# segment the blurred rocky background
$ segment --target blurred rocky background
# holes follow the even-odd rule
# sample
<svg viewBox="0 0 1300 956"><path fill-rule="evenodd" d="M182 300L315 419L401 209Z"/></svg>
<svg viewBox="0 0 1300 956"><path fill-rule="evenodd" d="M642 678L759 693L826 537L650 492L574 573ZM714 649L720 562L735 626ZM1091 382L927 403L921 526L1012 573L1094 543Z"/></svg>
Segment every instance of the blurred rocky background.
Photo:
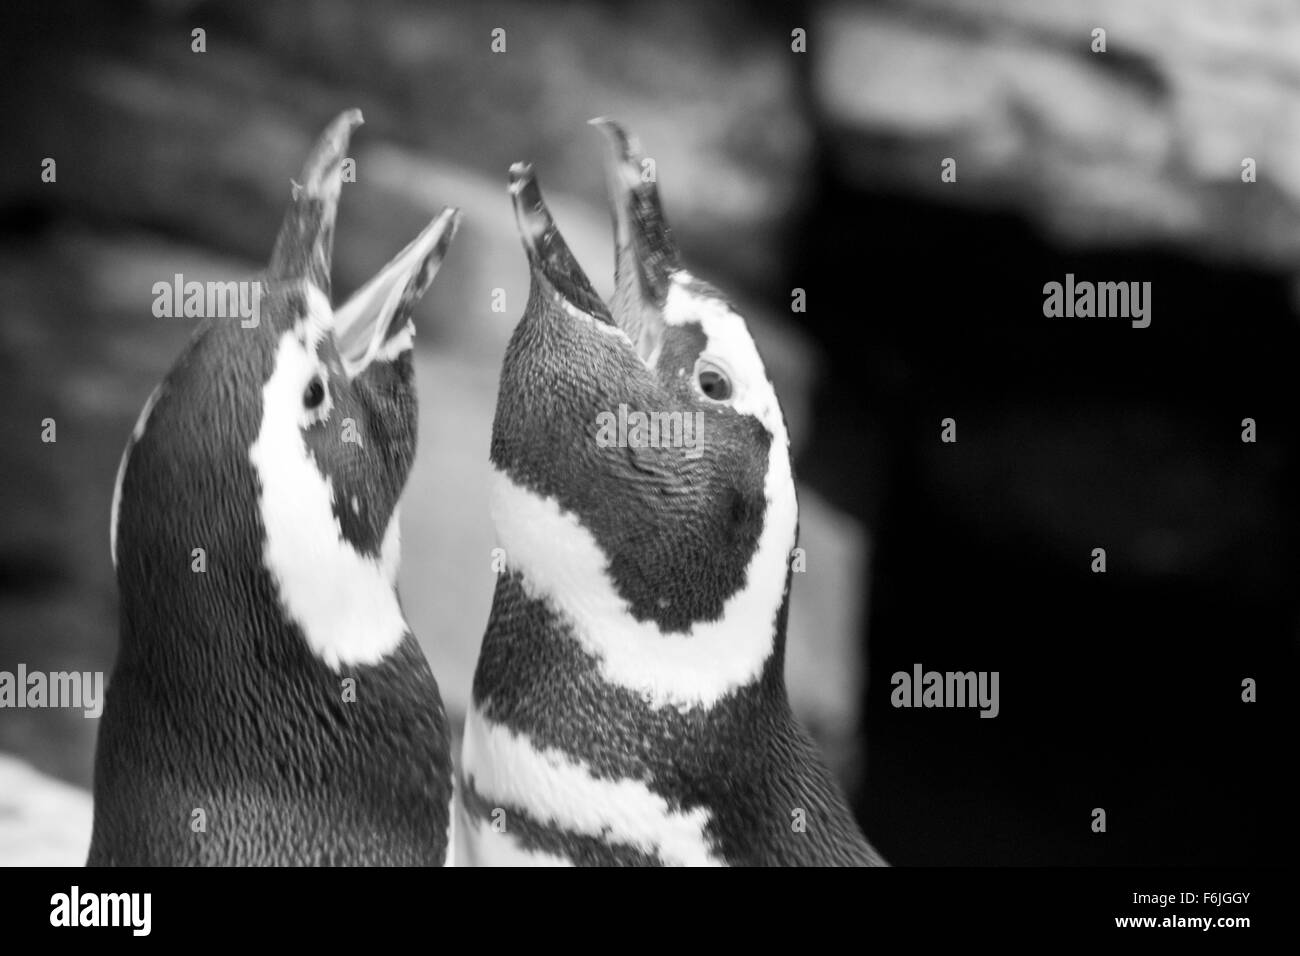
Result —
<svg viewBox="0 0 1300 956"><path fill-rule="evenodd" d="M0 140L0 669L111 670L117 605L106 535L118 455L139 409L190 333L188 322L151 317L153 282L252 275L266 259L302 154L323 123L348 105L364 110L336 235L335 284L346 295L448 203L465 210L464 228L417 317L422 450L404 503L403 598L456 720L462 715L493 583L484 478L500 355L525 299L527 276L503 182L510 162L533 160L561 227L600 290L612 287L612 254L599 140L585 120L611 114L641 134L690 267L729 291L749 319L784 403L797 450L807 573L795 576L787 665L795 706L822 742L874 842L896 864L1246 863L1278 860L1295 835L1279 808L1294 801L1279 730L1290 720L1300 543L1296 264L1300 262L1300 5L1266 0L1042 0L690 3L188 2L11 3L0 40L5 135ZM95 721L65 711L0 710L0 862L81 861L87 840ZM890 674L918 663L939 670L1000 670L1001 716L890 707ZM1152 281L1153 324L1044 318L1042 286L1070 272L1095 281ZM1259 704L1240 703L1242 678L1259 679ZM1093 547L1108 549L1108 573L1089 573ZM1258 420L1259 442L1240 442L1242 418ZM1108 833L1091 833L1092 808L1107 808ZM57 444L38 440L44 417L58 421ZM957 420L957 444L939 442L945 417ZM43 158L57 160L57 182L41 182ZM806 291L807 313L791 312L793 288ZM506 52L491 51L493 29L505 29Z"/></svg>

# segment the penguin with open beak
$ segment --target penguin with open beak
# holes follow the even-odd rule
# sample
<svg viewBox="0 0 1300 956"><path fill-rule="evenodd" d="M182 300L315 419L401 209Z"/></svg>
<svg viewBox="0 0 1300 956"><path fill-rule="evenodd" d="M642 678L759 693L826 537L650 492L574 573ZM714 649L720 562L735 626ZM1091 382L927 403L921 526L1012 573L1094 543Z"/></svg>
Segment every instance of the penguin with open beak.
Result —
<svg viewBox="0 0 1300 956"><path fill-rule="evenodd" d="M333 120L313 148L297 182L266 273L255 285L256 321L208 317L148 401L128 442L118 472L110 534L120 600L120 647L101 723L96 754L91 865L442 865L448 856L452 780L449 728L437 684L404 616L396 588L399 557L398 503L416 452L416 406L412 357L412 310L433 279L456 230L459 212L448 208L342 306L333 308L329 297L333 236L345 150L362 116L354 109Z"/></svg>
<svg viewBox="0 0 1300 956"><path fill-rule="evenodd" d="M491 446L494 480L492 513L504 560L476 670L462 753L459 822L462 862L478 864L703 865L883 865L851 815L840 789L791 711L783 675L787 613L798 516L786 421L745 322L720 293L685 270L634 140L612 121L596 120L609 143L617 287L609 309L596 293L553 222L530 166L513 167L510 189L531 272L530 298L504 358Z"/></svg>

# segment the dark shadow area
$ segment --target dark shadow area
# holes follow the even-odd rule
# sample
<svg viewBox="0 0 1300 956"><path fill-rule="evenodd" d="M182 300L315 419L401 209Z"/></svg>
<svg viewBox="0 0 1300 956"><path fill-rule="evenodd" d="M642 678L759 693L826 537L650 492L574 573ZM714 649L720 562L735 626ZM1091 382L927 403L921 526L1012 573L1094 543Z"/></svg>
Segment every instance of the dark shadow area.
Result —
<svg viewBox="0 0 1300 956"><path fill-rule="evenodd" d="M876 531L866 704L866 779L856 807L874 841L897 864L1280 864L1294 842L1278 727L1291 725L1286 686L1295 634L1300 437L1292 422L1300 328L1289 307L1285 277L1201 262L1170 248L1064 251L1017 219L855 191L825 176L791 282L816 290L808 324L831 356L799 474ZM1000 672L1000 715L982 720L974 710L894 708L890 675L919 663L927 670ZM1079 280L1152 282L1152 324L1139 330L1122 318L1045 318L1043 286L1069 272ZM1242 703L1243 678L1260 684L1259 703ZM1257 421L1258 442L1242 442L1242 418ZM955 419L957 442L940 442L944 418ZM1090 830L1096 807L1107 811L1106 833ZM1106 548L1106 572L1091 571L1096 547Z"/></svg>

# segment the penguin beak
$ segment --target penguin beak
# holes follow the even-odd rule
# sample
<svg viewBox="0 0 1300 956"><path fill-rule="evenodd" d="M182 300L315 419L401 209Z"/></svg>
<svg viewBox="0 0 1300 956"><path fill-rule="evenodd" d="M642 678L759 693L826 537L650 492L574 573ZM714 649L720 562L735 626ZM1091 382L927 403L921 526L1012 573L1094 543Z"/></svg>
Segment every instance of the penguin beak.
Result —
<svg viewBox="0 0 1300 956"><path fill-rule="evenodd" d="M509 185L518 229L529 260L533 282L566 305L576 309L605 324L615 324L605 304L574 257L550 214L531 164L517 163L510 168Z"/></svg>
<svg viewBox="0 0 1300 956"><path fill-rule="evenodd" d="M312 283L329 298L334 228L341 185L341 168L353 130L363 123L362 113L355 108L341 114L332 121L314 145L304 165L299 181L293 181L292 199L273 249L268 274L271 279L289 280L303 278Z"/></svg>
<svg viewBox="0 0 1300 956"><path fill-rule="evenodd" d="M460 211L446 207L421 233L334 313L333 326L335 343L348 375L354 378L380 355L385 345L407 326L414 308L435 277L459 225ZM293 181L292 199L273 249L268 277L278 280L306 280L330 298L333 236L342 182L341 172L352 132L364 121L359 110L351 109L335 117L312 148L306 160L299 181Z"/></svg>
<svg viewBox="0 0 1300 956"><path fill-rule="evenodd" d="M414 308L434 280L459 226L461 215L459 210L449 207L444 209L420 234L334 312L334 333L335 343L348 375L353 378L372 363L386 344L410 323Z"/></svg>
<svg viewBox="0 0 1300 956"><path fill-rule="evenodd" d="M673 276L681 268L679 252L663 214L655 179L646 179L639 141L616 122L602 117L590 121L604 136L609 147L607 169L615 236L615 291L612 309L615 321L634 343L642 360L650 365L664 335L663 308Z"/></svg>

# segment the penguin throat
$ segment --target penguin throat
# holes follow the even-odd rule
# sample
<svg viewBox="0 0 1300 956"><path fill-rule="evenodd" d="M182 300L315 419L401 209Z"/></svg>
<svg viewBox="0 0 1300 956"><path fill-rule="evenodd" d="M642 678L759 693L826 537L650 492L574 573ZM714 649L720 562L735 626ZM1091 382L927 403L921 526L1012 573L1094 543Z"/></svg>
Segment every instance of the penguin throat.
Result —
<svg viewBox="0 0 1300 956"><path fill-rule="evenodd" d="M587 652L598 661L603 680L633 692L655 707L710 707L729 694L760 679L767 662L784 648L784 616L782 612L789 581L789 556L795 541L797 511L786 450L773 448L773 459L784 458L785 468L769 467L767 478L767 509L762 533L745 572L744 585L727 599L717 620L696 622L687 632L665 632L653 621L637 620L609 574L608 559L593 535L572 512L565 511L554 497L541 495L519 484L503 471L494 472L492 514L508 568L520 575L525 593L552 608Z"/></svg>
<svg viewBox="0 0 1300 956"><path fill-rule="evenodd" d="M263 390L262 417L258 436L250 449L250 459L260 483L259 510L265 536L262 559L277 588L284 612L303 634L313 653L335 670L345 665L374 665L400 645L408 630L396 593L396 578L400 556L399 523L396 509L389 521L378 559L358 552L344 535L333 508L332 481L320 472L307 448L298 422L300 383L309 377L308 358L292 330L280 337L274 369Z"/></svg>

